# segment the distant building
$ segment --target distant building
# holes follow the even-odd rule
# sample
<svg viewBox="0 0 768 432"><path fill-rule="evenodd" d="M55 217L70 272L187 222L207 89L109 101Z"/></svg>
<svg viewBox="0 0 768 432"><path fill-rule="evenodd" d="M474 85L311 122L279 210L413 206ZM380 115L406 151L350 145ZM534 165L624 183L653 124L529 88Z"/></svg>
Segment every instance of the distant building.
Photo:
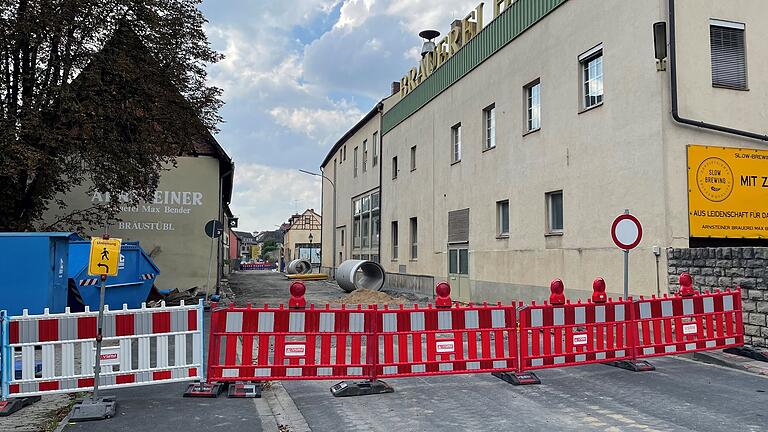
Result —
<svg viewBox="0 0 768 432"><path fill-rule="evenodd" d="M237 243L238 258L239 258L243 261L247 261L255 258L252 254L252 246L256 244L255 238L252 233L243 231L233 231L238 242Z"/></svg>
<svg viewBox="0 0 768 432"><path fill-rule="evenodd" d="M312 209L308 209L301 214L294 214L288 221L288 227L285 232L284 247L284 255L287 262L296 259L305 259L309 261L314 265L320 266L321 246L321 216Z"/></svg>
<svg viewBox="0 0 768 432"><path fill-rule="evenodd" d="M283 228L272 231L264 231L259 233L254 236L254 248L258 248L258 255L252 255L256 257L261 256L267 261L278 262L282 255L282 251L285 232ZM275 245L275 249L265 251L265 243L271 243ZM286 230L288 226L284 224Z"/></svg>

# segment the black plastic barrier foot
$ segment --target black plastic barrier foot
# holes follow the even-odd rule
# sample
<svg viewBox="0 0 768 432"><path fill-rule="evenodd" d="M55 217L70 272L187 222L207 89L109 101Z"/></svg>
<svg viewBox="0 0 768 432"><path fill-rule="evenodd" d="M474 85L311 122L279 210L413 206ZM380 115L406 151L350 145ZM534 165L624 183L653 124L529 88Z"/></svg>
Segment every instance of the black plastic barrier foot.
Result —
<svg viewBox="0 0 768 432"><path fill-rule="evenodd" d="M41 400L41 396L34 396L30 397L16 398L6 400L4 401L0 401L0 417L8 416L20 410L25 407L33 404Z"/></svg>
<svg viewBox="0 0 768 432"><path fill-rule="evenodd" d="M227 398L261 398L261 383L257 382L237 382L229 384Z"/></svg>
<svg viewBox="0 0 768 432"><path fill-rule="evenodd" d="M377 394L390 393L394 392L394 389L388 384L379 380L373 381L358 381L360 382L345 381L338 383L330 388L331 393L336 397L340 397L357 396Z"/></svg>
<svg viewBox="0 0 768 432"><path fill-rule="evenodd" d="M82 422L108 419L114 417L116 413L117 403L115 396L106 396L95 398L86 398L76 402L71 411L70 418L70 422Z"/></svg>
<svg viewBox="0 0 768 432"><path fill-rule="evenodd" d="M540 380L534 373L498 372L492 372L492 375L509 383L515 385L526 385L541 384Z"/></svg>
<svg viewBox="0 0 768 432"><path fill-rule="evenodd" d="M731 354L739 355L761 361L768 362L768 351L760 351L751 347L744 346L738 347L728 348L722 351Z"/></svg>
<svg viewBox="0 0 768 432"><path fill-rule="evenodd" d="M194 382L196 383L191 383L185 391L182 397L216 398L221 393L222 389L221 383L214 383Z"/></svg>
<svg viewBox="0 0 768 432"><path fill-rule="evenodd" d="M604 364L628 370L635 372L640 372L655 371L655 366L646 361L642 360L622 360L620 361L616 361L604 363Z"/></svg>

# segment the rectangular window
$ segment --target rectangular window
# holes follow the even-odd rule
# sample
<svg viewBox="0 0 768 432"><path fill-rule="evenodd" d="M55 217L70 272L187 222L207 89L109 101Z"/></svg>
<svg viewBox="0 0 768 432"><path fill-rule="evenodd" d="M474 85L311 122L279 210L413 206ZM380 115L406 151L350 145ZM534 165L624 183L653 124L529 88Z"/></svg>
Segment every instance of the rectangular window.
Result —
<svg viewBox="0 0 768 432"><path fill-rule="evenodd" d="M353 176L356 177L358 176L358 147L355 147L353 153Z"/></svg>
<svg viewBox="0 0 768 432"><path fill-rule="evenodd" d="M483 110L484 128L484 148L485 150L493 148L496 146L495 121L495 104L490 106Z"/></svg>
<svg viewBox="0 0 768 432"><path fill-rule="evenodd" d="M587 109L602 103L604 98L603 81L603 53L601 44L585 53L579 57L581 68L583 88L583 109Z"/></svg>
<svg viewBox="0 0 768 432"><path fill-rule="evenodd" d="M497 213L497 236L509 236L509 200L504 200L496 203Z"/></svg>
<svg viewBox="0 0 768 432"><path fill-rule="evenodd" d="M372 160L372 166L376 166L378 162L379 149L378 148L378 132L374 132L372 138L372 153L373 151Z"/></svg>
<svg viewBox="0 0 768 432"><path fill-rule="evenodd" d="M461 124L459 123L451 128L452 159L451 157L452 164L461 160Z"/></svg>
<svg viewBox="0 0 768 432"><path fill-rule="evenodd" d="M416 168L416 146L412 146L410 150L410 168L413 172Z"/></svg>
<svg viewBox="0 0 768 432"><path fill-rule="evenodd" d="M546 194L547 218L547 229L549 233L563 233L563 221L564 217L563 206L563 191L556 191Z"/></svg>
<svg viewBox="0 0 768 432"><path fill-rule="evenodd" d="M360 236L360 226L361 218L359 215L354 217L353 226L353 248L356 248L354 249L360 248L361 237Z"/></svg>
<svg viewBox="0 0 768 432"><path fill-rule="evenodd" d="M418 258L418 225L416 216L415 217L410 218L410 255L411 253L410 259L414 260Z"/></svg>
<svg viewBox="0 0 768 432"><path fill-rule="evenodd" d="M344 145L343 148L343 160L346 160L346 153L347 155L346 149L346 145Z"/></svg>
<svg viewBox="0 0 768 432"><path fill-rule="evenodd" d="M391 229L392 259L394 260L398 259L398 242L399 238L398 231L398 222L394 221L391 224Z"/></svg>
<svg viewBox="0 0 768 432"><path fill-rule="evenodd" d="M362 248L368 248L370 244L370 212L365 212L362 217L361 232L362 230L362 245L361 243Z"/></svg>
<svg viewBox="0 0 768 432"><path fill-rule="evenodd" d="M392 160L392 179L396 179L398 174L398 164L397 157L393 157Z"/></svg>
<svg viewBox="0 0 768 432"><path fill-rule="evenodd" d="M340 231L340 246L342 246L343 247L345 243L345 230L343 229L341 230Z"/></svg>
<svg viewBox="0 0 768 432"><path fill-rule="evenodd" d="M540 127L541 112L540 114L540 81L537 80L525 87L526 107L526 128L527 132L538 130Z"/></svg>
<svg viewBox="0 0 768 432"><path fill-rule="evenodd" d="M366 172L367 170L368 145L367 140L363 140L362 161L362 172Z"/></svg>
<svg viewBox="0 0 768 432"><path fill-rule="evenodd" d="M745 24L718 20L710 20L710 32L712 79L713 86L743 90L747 90L747 70L745 46Z"/></svg>

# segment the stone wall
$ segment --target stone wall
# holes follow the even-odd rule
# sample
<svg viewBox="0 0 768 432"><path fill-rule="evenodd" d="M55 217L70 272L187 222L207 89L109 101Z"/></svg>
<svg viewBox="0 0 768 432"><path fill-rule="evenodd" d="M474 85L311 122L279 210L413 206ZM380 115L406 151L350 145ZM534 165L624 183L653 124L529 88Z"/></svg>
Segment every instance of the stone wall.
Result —
<svg viewBox="0 0 768 432"><path fill-rule="evenodd" d="M698 290L710 290L741 287L745 338L745 343L768 348L768 248L744 247L737 248L667 249L669 289L675 293L679 288L678 276L685 271L693 277L694 288Z"/></svg>

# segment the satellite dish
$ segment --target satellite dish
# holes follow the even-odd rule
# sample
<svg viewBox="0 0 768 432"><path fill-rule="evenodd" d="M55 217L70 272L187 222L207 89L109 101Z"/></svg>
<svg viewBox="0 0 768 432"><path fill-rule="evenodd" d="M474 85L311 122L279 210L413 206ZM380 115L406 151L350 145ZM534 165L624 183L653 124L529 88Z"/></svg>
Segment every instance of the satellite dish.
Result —
<svg viewBox="0 0 768 432"><path fill-rule="evenodd" d="M436 30L424 30L419 33L419 36L423 38L424 39L431 40L439 36L440 32Z"/></svg>

